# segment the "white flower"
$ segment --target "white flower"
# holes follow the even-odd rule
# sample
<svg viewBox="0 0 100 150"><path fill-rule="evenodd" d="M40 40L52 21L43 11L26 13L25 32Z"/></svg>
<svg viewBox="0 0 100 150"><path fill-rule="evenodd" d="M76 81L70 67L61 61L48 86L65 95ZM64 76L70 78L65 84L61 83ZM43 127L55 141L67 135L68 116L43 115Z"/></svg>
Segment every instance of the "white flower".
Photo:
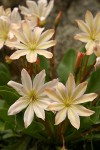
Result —
<svg viewBox="0 0 100 150"><path fill-rule="evenodd" d="M17 83L13 81L9 81L8 84L10 86L14 88L21 96L13 105L11 105L8 111L8 115L14 115L18 113L25 108L26 108L26 110L24 114L24 123L26 128L31 124L34 117L34 112L38 118L45 119L45 111L48 106L50 103L50 101L48 97L46 96L45 91L46 88L53 88L57 85L58 81L59 80L55 79L47 83L43 83L45 82L45 70L43 70L38 74L35 77L33 81L31 79L28 73L24 68L21 73L21 76L22 84Z"/></svg>
<svg viewBox="0 0 100 150"><path fill-rule="evenodd" d="M75 81L73 76L74 75L70 74L67 82L65 87L62 83L59 82L57 88L56 86L56 90L50 89L46 89L46 92L49 98L50 98L54 101L48 108L48 109L53 111L57 111L55 119L55 124L57 125L63 121L63 119L64 121L67 115L70 122L75 128L79 129L80 125L80 120L79 116L89 116L93 114L95 112L88 109L79 104L87 102L92 101L97 97L97 94L93 93L89 94L84 94L85 90L86 92L87 83L85 82L81 83L77 86L75 85Z"/></svg>
<svg viewBox="0 0 100 150"><path fill-rule="evenodd" d="M38 0L37 4L35 1L27 0L26 3L28 7L29 8L23 7L25 6L20 6L21 13L26 16L30 17L34 16L32 17L36 16L37 17L42 21L45 20L50 13L52 9L54 4L54 0L50 0L49 4L47 6L47 0Z"/></svg>
<svg viewBox="0 0 100 150"><path fill-rule="evenodd" d="M25 21L27 22L23 22L21 30L18 31L14 30L13 32L16 37L17 38L19 42L12 43L8 43L9 48L10 47L14 47L18 50L12 54L10 58L13 59L18 59L22 56L26 55L26 57L27 61L31 63L36 62L37 58L37 54L42 55L47 58L52 58L52 56L53 56L51 52L46 51L46 49L51 47L55 45L56 43L56 41L54 40L50 40L50 39L53 35L54 34L54 30L52 29L48 30L44 32L43 33L44 28L35 27L34 30L32 30L29 24L29 22Z"/></svg>
<svg viewBox="0 0 100 150"><path fill-rule="evenodd" d="M100 12L97 13L94 19L93 16L91 12L89 11L87 11L85 17L85 22L82 20L77 20L77 22L79 27L82 31L82 33L76 34L75 39L79 40L85 43L87 43L85 47L87 51L86 54L89 55L93 53L93 49L95 44L95 41L100 41Z"/></svg>

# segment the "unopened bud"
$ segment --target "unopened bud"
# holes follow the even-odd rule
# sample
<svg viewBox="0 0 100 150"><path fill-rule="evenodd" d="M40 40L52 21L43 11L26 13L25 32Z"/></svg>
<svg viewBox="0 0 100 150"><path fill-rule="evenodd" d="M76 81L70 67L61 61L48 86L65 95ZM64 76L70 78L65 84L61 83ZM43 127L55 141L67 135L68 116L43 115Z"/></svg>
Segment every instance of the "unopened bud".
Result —
<svg viewBox="0 0 100 150"><path fill-rule="evenodd" d="M75 68L76 70L81 67L82 60L85 55L85 53L79 51L77 55L75 66Z"/></svg>
<svg viewBox="0 0 100 150"><path fill-rule="evenodd" d="M46 20L45 19L41 17L41 19L38 18L37 21L37 26L42 27L44 27L46 23Z"/></svg>
<svg viewBox="0 0 100 150"><path fill-rule="evenodd" d="M62 12L60 11L57 16L55 20L55 23L54 24L56 28L57 28L57 27L59 24L62 16Z"/></svg>
<svg viewBox="0 0 100 150"><path fill-rule="evenodd" d="M11 60L9 56L5 56L5 59L6 63L10 64L12 62L12 58Z"/></svg>

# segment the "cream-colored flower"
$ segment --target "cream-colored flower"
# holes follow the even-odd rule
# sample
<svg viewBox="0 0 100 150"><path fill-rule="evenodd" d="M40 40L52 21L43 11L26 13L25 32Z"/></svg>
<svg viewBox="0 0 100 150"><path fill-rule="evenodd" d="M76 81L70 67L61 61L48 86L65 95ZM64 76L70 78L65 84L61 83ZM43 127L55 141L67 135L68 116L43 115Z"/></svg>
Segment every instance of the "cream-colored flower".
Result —
<svg viewBox="0 0 100 150"><path fill-rule="evenodd" d="M56 43L56 41L54 40L50 40L50 39L54 33L54 30L52 29L48 30L44 32L43 33L44 28L35 27L33 31L27 21L22 23L22 29L18 31L13 30L15 31L13 32L16 37L19 41L19 42L12 43L8 43L9 48L10 47L14 47L18 50L12 54L10 58L13 59L18 59L22 56L26 55L26 57L27 61L31 63L36 62L37 58L37 54L42 55L47 58L52 58L52 56L53 56L51 52L46 51L46 49L55 45Z"/></svg>
<svg viewBox="0 0 100 150"><path fill-rule="evenodd" d="M89 55L93 53L93 49L95 44L95 41L100 41L100 13L99 11L93 19L93 17L92 13L89 11L87 11L85 17L85 22L82 20L77 20L78 25L79 27L82 31L82 33L76 34L75 39L79 40L85 43L87 43L85 47L87 51L86 54Z"/></svg>
<svg viewBox="0 0 100 150"><path fill-rule="evenodd" d="M54 4L54 0L50 0L49 4L47 4L47 0L38 0L37 4L36 2L31 0L27 0L26 3L28 7L29 8L23 7L25 6L20 6L21 13L26 16L30 17L34 16L32 17L36 16L37 17L42 21L45 20L50 13L52 9Z"/></svg>
<svg viewBox="0 0 100 150"><path fill-rule="evenodd" d="M46 89L46 92L49 98L51 98L53 102L48 108L48 109L53 111L57 111L55 119L55 124L57 125L63 121L63 119L64 121L67 115L70 122L75 128L79 129L80 125L80 120L79 116L89 116L93 114L95 112L88 109L79 104L87 102L92 101L97 97L97 94L93 93L88 94L84 94L84 91L85 93L87 87L87 83L85 82L81 83L77 86L75 85L75 81L73 76L74 75L70 74L67 82L65 87L62 83L59 82L57 88L56 86L56 90L50 89Z"/></svg>
<svg viewBox="0 0 100 150"><path fill-rule="evenodd" d="M3 16L8 16L6 17L10 16L11 12L11 10L12 9L8 8L4 10L4 7L2 6L0 6L0 17Z"/></svg>
<svg viewBox="0 0 100 150"><path fill-rule="evenodd" d="M8 85L14 88L21 96L13 105L11 105L8 111L8 115L14 115L18 113L24 109L26 108L24 115L24 123L26 128L32 123L34 116L35 113L37 117L43 119L44 121L45 117L45 111L49 104L50 104L50 100L49 99L46 95L45 90L47 88L55 88L56 84L57 86L58 81L59 80L55 79L49 82L45 83L45 70L43 70L38 74L35 77L33 81L31 79L28 73L24 68L21 73L21 76L22 84L16 83L18 82L10 81L9 80Z"/></svg>

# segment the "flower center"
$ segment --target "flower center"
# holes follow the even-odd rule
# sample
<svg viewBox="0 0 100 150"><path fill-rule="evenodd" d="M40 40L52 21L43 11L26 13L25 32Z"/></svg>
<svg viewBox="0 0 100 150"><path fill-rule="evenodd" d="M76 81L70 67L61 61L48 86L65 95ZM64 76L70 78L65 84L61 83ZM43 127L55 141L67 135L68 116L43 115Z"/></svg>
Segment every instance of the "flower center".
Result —
<svg viewBox="0 0 100 150"><path fill-rule="evenodd" d="M65 103L66 107L70 107L71 104L70 103L71 99L69 98L68 97L65 101Z"/></svg>
<svg viewBox="0 0 100 150"><path fill-rule="evenodd" d="M31 91L29 95L29 100L30 98L31 102L33 102L37 100L38 100L38 98L37 94L34 90L32 91Z"/></svg>

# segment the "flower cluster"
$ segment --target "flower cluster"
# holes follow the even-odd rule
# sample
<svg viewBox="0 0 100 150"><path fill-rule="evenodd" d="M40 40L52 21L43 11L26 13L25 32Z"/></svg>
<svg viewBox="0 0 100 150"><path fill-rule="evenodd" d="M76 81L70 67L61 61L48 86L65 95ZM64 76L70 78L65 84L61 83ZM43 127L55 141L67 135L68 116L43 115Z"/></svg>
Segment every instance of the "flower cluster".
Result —
<svg viewBox="0 0 100 150"><path fill-rule="evenodd" d="M93 93L88 94L84 94L86 90L87 86L87 82L83 82L78 85L75 84L75 80L73 74L70 73L67 81L65 86L57 79L54 79L46 83L45 82L45 77L46 75L45 70L40 69L33 74L29 72L33 70L31 64L37 62L38 55L42 55L48 59L52 58L54 53L51 52L54 50L48 51L48 49L56 45L56 40L54 39L55 33L54 29L45 30L44 26L43 26L46 21L47 16L49 15L52 9L54 4L54 0L50 0L49 5L46 0L38 0L37 4L35 1L28 0L26 3L28 7L20 6L19 7L23 16L24 14L23 21L18 11L18 8L14 8L11 12L11 9L4 9L1 5L0 10L0 49L5 45L15 51L10 55L10 59L13 60L20 59L18 58L22 57L23 61L29 65L28 67L24 66L25 69L22 69L21 74L21 78L22 84L10 80L7 84L16 90L19 93L20 97L15 103L11 105L8 111L8 115L14 115L26 108L24 115L24 123L26 128L31 124L33 120L35 114L39 118L45 120L45 111L51 111L55 112L55 125L57 125L64 121L67 116L72 126L79 130L80 124L80 120L79 116L90 116L95 112L86 108L80 104L93 101L97 96L97 94ZM86 23L81 20L77 20L78 26L83 32L75 36L75 39L79 40L86 43L86 54L89 55L93 53L98 57L96 65L100 64L100 28L99 24L100 12L93 18L93 17L90 11L87 11L85 18ZM85 54L80 53L78 59L77 57L76 67L82 60ZM60 18L61 12L56 21L56 25L55 29L57 28ZM21 56L26 56L26 59L25 59ZM51 61L52 65L54 63L52 59ZM36 75L35 77L36 72L40 72Z"/></svg>

